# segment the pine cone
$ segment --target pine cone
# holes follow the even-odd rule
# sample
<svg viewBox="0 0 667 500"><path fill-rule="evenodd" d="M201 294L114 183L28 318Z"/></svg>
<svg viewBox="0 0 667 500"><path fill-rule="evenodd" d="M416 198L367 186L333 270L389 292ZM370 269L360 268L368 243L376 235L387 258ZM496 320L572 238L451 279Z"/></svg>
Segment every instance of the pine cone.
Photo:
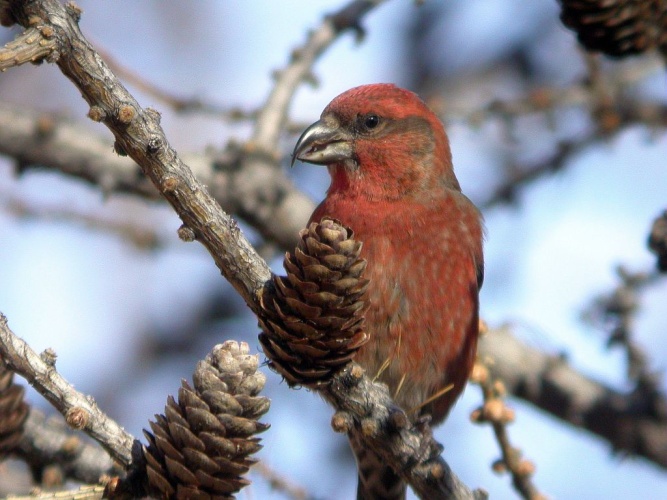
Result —
<svg viewBox="0 0 667 500"><path fill-rule="evenodd" d="M667 273L667 210L663 214L654 221L648 242L649 247L653 253L655 253L658 258L657 266L661 273Z"/></svg>
<svg viewBox="0 0 667 500"><path fill-rule="evenodd" d="M561 16L562 22L577 33L578 40L588 50L602 52L610 56L617 57L642 53L659 46L663 52L667 54L667 0L561 0L562 9Z"/></svg>
<svg viewBox="0 0 667 500"><path fill-rule="evenodd" d="M24 399L24 387L13 383L13 372L7 369L0 358L0 460L2 459L14 449L23 435L23 427L28 414L29 408Z"/></svg>
<svg viewBox="0 0 667 500"><path fill-rule="evenodd" d="M0 25L7 27L13 26L16 22L11 12L11 0L0 0Z"/></svg>
<svg viewBox="0 0 667 500"><path fill-rule="evenodd" d="M257 370L259 362L258 355L249 355L248 344L229 341L215 347L205 360L199 362L193 376L194 389L184 380L180 389L177 403L170 395L163 415L156 415L156 422L150 422L152 432L144 431L149 443L144 453L149 494L164 498L187 499L229 499L250 481L241 477L256 461L248 456L261 449L258 438L252 437L270 427L256 420L269 410L269 399L256 396L264 386L265 376Z"/></svg>
<svg viewBox="0 0 667 500"><path fill-rule="evenodd" d="M309 227L300 232L300 240L294 254L287 253L284 261L287 277L273 276L274 289L266 289L262 297L262 307L265 314L260 320L260 325L264 332L259 337L265 353L269 360L269 366L282 375L289 385L315 386L325 382L337 371L352 359L357 350L369 339L362 329L365 309L364 296L369 281L361 277L367 262L359 257L362 244L354 240L352 230L341 225L339 221L324 217L320 223L311 223Z"/></svg>

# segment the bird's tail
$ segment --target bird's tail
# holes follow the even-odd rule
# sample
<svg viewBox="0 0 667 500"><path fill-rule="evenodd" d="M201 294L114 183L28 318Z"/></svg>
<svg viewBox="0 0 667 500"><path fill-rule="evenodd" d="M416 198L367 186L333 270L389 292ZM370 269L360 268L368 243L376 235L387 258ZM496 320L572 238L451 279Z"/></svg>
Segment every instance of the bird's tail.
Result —
<svg viewBox="0 0 667 500"><path fill-rule="evenodd" d="M357 500L405 500L406 496L407 486L394 471L377 455L364 444L354 430L349 435L350 444L357 462L358 477Z"/></svg>

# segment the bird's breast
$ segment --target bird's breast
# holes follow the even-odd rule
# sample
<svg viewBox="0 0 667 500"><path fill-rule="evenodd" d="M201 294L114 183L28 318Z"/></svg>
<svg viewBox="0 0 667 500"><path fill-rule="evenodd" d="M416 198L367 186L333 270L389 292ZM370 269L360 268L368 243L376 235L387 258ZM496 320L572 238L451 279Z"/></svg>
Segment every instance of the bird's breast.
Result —
<svg viewBox="0 0 667 500"><path fill-rule="evenodd" d="M425 206L401 204L350 202L332 197L324 201L313 215L312 220L317 220L326 215L334 217L355 230L355 238L363 242L362 255L368 262L365 277L370 280L367 296L369 304L365 325L371 339L358 353L356 359L366 370L369 375L387 383L397 402L407 409L419 406L422 402L451 382L457 384L451 402L444 403L445 412L461 390L469 371L472 358L469 351L475 349L477 330L477 284L474 258L477 239L481 239L481 232L472 227L457 203L445 200L437 205Z"/></svg>

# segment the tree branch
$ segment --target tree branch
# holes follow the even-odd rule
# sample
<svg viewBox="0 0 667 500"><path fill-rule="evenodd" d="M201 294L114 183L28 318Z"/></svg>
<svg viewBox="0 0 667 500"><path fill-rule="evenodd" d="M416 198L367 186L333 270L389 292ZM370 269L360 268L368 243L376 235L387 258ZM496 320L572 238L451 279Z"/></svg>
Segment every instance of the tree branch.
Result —
<svg viewBox="0 0 667 500"><path fill-rule="evenodd" d="M180 159L168 142L159 124L159 113L151 109L144 110L122 85L82 35L77 25L78 13L71 3L64 7L54 0L21 3L25 8L13 14L22 23L41 23L52 27L58 44L60 56L57 63L62 72L77 86L91 107L90 117L105 124L116 137L115 150L128 155L140 165L143 171L174 208L184 224L179 234L185 240L199 239L210 252L219 268L253 310L257 310L257 294L270 275L269 269L237 227L236 222L222 210L206 189L196 180L191 171Z"/></svg>
<svg viewBox="0 0 667 500"><path fill-rule="evenodd" d="M195 96L189 97L183 97L164 89L150 81L139 73L125 66L108 52L102 49L96 43L98 52L116 75L142 92L165 104L178 113L200 113L210 115L216 118L232 122L248 121L256 118L256 111L246 111L238 107L227 107L207 101Z"/></svg>
<svg viewBox="0 0 667 500"><path fill-rule="evenodd" d="M75 20L77 13L71 3L67 10L53 0L17 2L16 16L25 26L42 23L53 27L59 55L57 63L65 75L75 83L91 107L90 116L105 123L115 135L117 151L131 156L173 206L185 224L180 235L185 239L197 238L207 247L222 272L234 285L252 309L257 311L257 295L270 275L268 268L241 234L232 219L223 212L169 145L159 125L159 114L152 110L144 110L122 86L81 34ZM480 345L480 353L492 353L497 362L491 367L494 375L502 379L511 392L563 419L585 428L609 440L616 448L637 453L667 468L667 435L664 415L657 409L641 408L642 402L614 391L575 372L556 356L550 356L522 345L502 329L485 336ZM345 411L350 412L342 395L333 392L330 396ZM376 444L374 431L369 429L368 444ZM379 454L388 454L387 449L380 447ZM278 227L289 227L285 223L278 220ZM263 165L275 165L275 159Z"/></svg>
<svg viewBox="0 0 667 500"><path fill-rule="evenodd" d="M40 206L36 203L24 199L10 192L0 190L0 210L15 217L20 220L32 220L78 224L91 231L108 233L116 236L133 245L139 250L155 250L166 247L171 243L175 243L173 237L160 234L155 227L151 226L146 222L142 223L138 220L133 220L129 217L115 218L111 216L105 216L76 209L69 204L56 204L49 206Z"/></svg>
<svg viewBox="0 0 667 500"><path fill-rule="evenodd" d="M58 56L54 52L56 44L52 37L52 31L47 27L39 29L35 28L29 28L23 33L0 49L0 71L4 71L10 67L17 66L27 63L32 63L36 64L40 63L45 59Z"/></svg>
<svg viewBox="0 0 667 500"><path fill-rule="evenodd" d="M487 364L492 377L502 380L509 392L518 397L577 427L582 428L599 436L610 442L614 450L641 456L667 469L667 401L664 396L657 394L650 398L642 391L623 394L581 374L568 365L561 356L547 354L527 346L514 337L508 328L493 329L481 338L478 349L478 356L493 358L493 363Z"/></svg>
<svg viewBox="0 0 667 500"><path fill-rule="evenodd" d="M103 122L113 133L116 139L115 150L126 154L136 161L162 194L172 205L185 224L179 232L183 240L197 239L205 245L225 277L232 283L252 310L259 312L259 294L270 276L268 267L246 240L234 222L217 204L170 147L159 124L159 114L153 110L143 110L112 73L79 31L77 23L78 12L70 3L66 8L54 0L19 2L23 8L12 12L18 21L25 24L39 22L53 27L60 54L57 63L61 70L79 89L91 108L90 116ZM370 407L358 403L367 401L370 381L364 376L354 376L354 384L344 375L352 369L348 367L328 390L328 394L337 407L347 412L362 411L361 415L369 415L369 410L381 417L390 415L391 401L384 387L384 397L375 399ZM439 455L428 464L428 472L408 462L397 468L408 480L415 477L413 486L418 492L430 486L427 482L435 478L453 492L469 491L451 471ZM425 449L418 432L406 424L400 433L394 432L390 447L377 438L385 432L381 428L374 432L364 432L364 438L381 456L394 457L390 453L400 451L394 444L403 439L414 454ZM356 399L346 400L346 392L354 394L355 388L359 391ZM402 455L393 459L405 460L409 455ZM124 464L129 464L129 456L123 456Z"/></svg>
<svg viewBox="0 0 667 500"><path fill-rule="evenodd" d="M493 470L498 473L509 472L512 477L512 483L515 489L522 497L528 500L542 500L547 499L540 492L532 480L535 470L534 463L524 458L520 449L512 445L507 426L515 421L515 412L505 405L504 398L506 394L506 390L501 380L491 377L484 360L477 358L469 381L480 386L484 402L482 406L471 413L471 421L481 424L489 423L493 429L494 435L501 451L502 458L497 459L492 466Z"/></svg>
<svg viewBox="0 0 667 500"><path fill-rule="evenodd" d="M153 200L162 199L150 180L141 174L141 170L132 159L118 155L111 150L108 139L93 132L86 126L61 117L16 107L6 103L0 103L0 152L17 160L19 173L34 167L56 170L68 175L82 179L100 188L105 195L116 193L129 193ZM191 153L181 156L201 183L207 186L209 191L223 208L230 213L238 213L240 194L239 187L258 183L248 172L238 167L242 153L237 146L221 152ZM274 168L265 172L262 182L266 190L265 194L257 190L252 195L260 198L245 202L265 207L270 213L275 205L290 202L290 226L285 226L267 218L255 218L250 222L264 235L285 249L295 244L297 232L290 232L296 221L302 221L304 225L315 206L313 202L290 182L281 170ZM282 196L268 196L279 191Z"/></svg>
<svg viewBox="0 0 667 500"><path fill-rule="evenodd" d="M159 194L150 181L141 175L140 168L130 159L113 153L109 144L109 140L91 132L89 128L56 116L16 107L6 103L0 103L0 152L17 159L19 172L34 166L57 170L65 174L80 178L99 186L105 195L115 192L128 192L158 200Z"/></svg>
<svg viewBox="0 0 667 500"><path fill-rule="evenodd" d="M373 382L356 363L352 362L333 377L330 383L316 388L331 405L338 410L331 421L335 432L353 433L358 436L408 483L419 497L425 499L485 499L489 495L483 490L479 489L472 491L453 473L441 455L442 445L435 441L426 422L411 423L404 411L393 402L386 385Z"/></svg>
<svg viewBox="0 0 667 500"><path fill-rule="evenodd" d="M132 461L132 447L135 439L99 409L93 398L76 391L55 369L55 353L47 351L40 356L21 339L15 336L8 326L6 317L0 312L0 357L10 369L23 377L64 416L69 426L86 432L97 441L117 460L127 467Z"/></svg>
<svg viewBox="0 0 667 500"><path fill-rule="evenodd" d="M307 224L308 217L315 207L311 200L296 196L294 191L278 184L257 183L255 179L264 179L277 169L282 154L278 148L278 142L286 121L288 107L298 86L304 79L309 78L311 69L315 61L338 37L342 33L349 29L358 29L362 17L374 7L380 4L384 0L353 0L338 12L325 17L321 25L310 33L304 45L294 50L290 62L287 67L277 73L276 83L266 102L260 109L251 139L245 146L240 168L251 182L237 184L233 186L237 193L238 205L237 213L255 227L266 237L272 236L266 229L274 225L282 226L287 234L295 235ZM293 246L296 240L279 240L273 239L280 244L287 243L287 247ZM269 205L261 200L273 200Z"/></svg>
<svg viewBox="0 0 667 500"><path fill-rule="evenodd" d="M506 170L511 173L494 190L492 194L478 206L483 210L504 203L510 203L515 202L520 189L526 185L548 174L552 174L561 171L569 160L599 139L599 135L594 132L560 142L557 146L556 150L546 158L531 165L521 167L517 166L510 166Z"/></svg>
<svg viewBox="0 0 667 500"><path fill-rule="evenodd" d="M311 31L305 44L293 51L290 63L287 67L278 73L276 84L259 114L251 141L254 146L268 152L274 151L277 147L279 136L284 127L287 116L287 110L293 96L300 82L309 77L312 66L321 53L325 51L338 37L343 32L349 29L360 30L360 22L363 16L377 5L381 4L385 0L353 0L339 11L325 17L321 25L315 30Z"/></svg>
<svg viewBox="0 0 667 500"><path fill-rule="evenodd" d="M64 478L71 479L90 484L98 483L103 475L118 475L121 471L108 454L101 448L88 443L68 431L61 421L46 418L41 412L32 409L25 426L23 437L14 451L14 455L24 460L30 467L38 482L44 468L55 464L62 470Z"/></svg>
<svg viewBox="0 0 667 500"><path fill-rule="evenodd" d="M640 296L650 285L655 284L660 276L657 272L647 271L632 272L620 264L615 271L620 282L612 291L599 295L586 307L583 316L591 325L607 333L607 347L611 348L615 346L621 347L625 352L627 366L626 370L628 382L638 385L645 385L650 392L658 391L659 384L659 377L649 369L649 356L643 347L637 342L635 331L636 316L640 308Z"/></svg>
<svg viewBox="0 0 667 500"><path fill-rule="evenodd" d="M265 461L260 461L253 466L251 470L261 476L270 486L272 490L282 493L284 496L293 500L318 500L315 496L310 494L305 488L292 482L290 479L285 477L267 465Z"/></svg>

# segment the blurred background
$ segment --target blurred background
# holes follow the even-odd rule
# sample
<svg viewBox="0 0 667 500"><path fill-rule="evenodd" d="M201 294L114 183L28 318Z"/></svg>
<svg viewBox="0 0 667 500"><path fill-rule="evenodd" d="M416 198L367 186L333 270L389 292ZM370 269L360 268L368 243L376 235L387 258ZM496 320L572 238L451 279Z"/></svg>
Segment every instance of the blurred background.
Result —
<svg viewBox="0 0 667 500"><path fill-rule="evenodd" d="M609 339L613 325L599 304L622 283L617 266L631 273L651 273L656 261L645 245L653 221L667 206L667 139L664 122L610 120L598 95L665 110L665 69L653 54L621 61L586 56L559 20L559 4L554 0L451 0L447 2L388 1L371 11L363 20L364 39L345 33L319 59L313 70L318 85L301 84L290 109L291 130L280 138L285 173L314 200L321 200L328 184L327 170L302 164L286 167L300 127L313 122L332 98L350 87L373 82L392 82L418 92L442 116L450 136L455 168L464 192L483 209L486 225L486 278L481 298L483 318L492 326L509 324L522 341L545 352L564 355L577 370L623 392L631 389L626 349ZM93 395L103 409L137 438L206 352L227 338L247 342L259 353L257 321L217 270L203 246L178 240L179 219L168 205L131 195L102 193L99 187L45 168L21 168L20 158L0 156L0 307L13 331L39 352L51 346L58 355L57 369L79 390ZM82 0L81 30L102 55L125 69L121 77L141 104L159 109L168 139L179 153L201 152L248 140L254 122L241 117L260 108L274 85L272 72L287 65L291 50L305 42L307 31L319 25L324 15L343 7L344 1L216 2L98 2ZM609 443L517 400L509 400L518 417L509 430L512 441L537 467L534 484L551 498L667 498L667 471L646 460L614 453ZM269 370L265 395L273 399L260 458L272 469L322 499L354 498L356 469L345 438L330 431L331 408L308 390L293 391ZM492 498L517 498L509 476L494 474L489 465L500 455L490 427L470 424L469 415L482 402L480 387L469 386L447 422L434 432L452 469L470 486L487 488ZM114 144L106 128L85 118L88 108L75 87L52 65L16 67L0 75L0 101L15 108L35 110L78 123ZM657 278L642 286L632 324L633 342L647 353L646 371L661 374L667 358L667 280ZM126 76L131 73L172 95L209 102L224 110L238 109L241 119L230 119L229 113L200 112L180 113ZM253 227L240 224L280 273L283 250L262 240ZM251 473L252 484L238 498L281 498L258 473ZM42 397L30 392L30 403L51 412ZM3 44L20 32L17 28L0 30ZM604 89L586 93L596 82ZM524 183L521 174L535 171Z"/></svg>

